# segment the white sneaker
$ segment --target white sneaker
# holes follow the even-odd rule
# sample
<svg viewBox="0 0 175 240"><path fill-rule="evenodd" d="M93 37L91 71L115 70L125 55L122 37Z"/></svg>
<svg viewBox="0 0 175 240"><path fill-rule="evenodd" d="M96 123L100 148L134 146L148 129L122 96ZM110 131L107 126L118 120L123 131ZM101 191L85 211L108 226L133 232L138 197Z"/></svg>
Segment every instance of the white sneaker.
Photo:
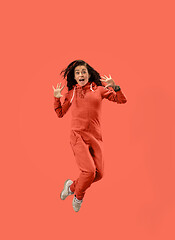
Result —
<svg viewBox="0 0 175 240"><path fill-rule="evenodd" d="M69 190L70 185L74 182L72 180L68 179L67 179L64 184L64 187L60 195L60 198L63 200L65 200L67 196L71 195L74 193Z"/></svg>
<svg viewBox="0 0 175 240"><path fill-rule="evenodd" d="M83 201L83 198L82 200L78 200L74 194L74 197L72 203L74 211L77 212L80 210L81 205Z"/></svg>

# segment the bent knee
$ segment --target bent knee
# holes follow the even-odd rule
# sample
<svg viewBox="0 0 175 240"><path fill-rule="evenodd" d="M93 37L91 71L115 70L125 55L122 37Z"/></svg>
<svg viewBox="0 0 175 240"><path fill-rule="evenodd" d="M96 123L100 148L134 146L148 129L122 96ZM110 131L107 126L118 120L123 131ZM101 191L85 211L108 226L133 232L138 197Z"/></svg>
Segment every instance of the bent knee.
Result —
<svg viewBox="0 0 175 240"><path fill-rule="evenodd" d="M100 172L96 172L96 181L98 181L102 179L104 174L101 170Z"/></svg>
<svg viewBox="0 0 175 240"><path fill-rule="evenodd" d="M99 180L103 178L104 174L104 172L100 172L98 173L99 177L98 175L99 179Z"/></svg>

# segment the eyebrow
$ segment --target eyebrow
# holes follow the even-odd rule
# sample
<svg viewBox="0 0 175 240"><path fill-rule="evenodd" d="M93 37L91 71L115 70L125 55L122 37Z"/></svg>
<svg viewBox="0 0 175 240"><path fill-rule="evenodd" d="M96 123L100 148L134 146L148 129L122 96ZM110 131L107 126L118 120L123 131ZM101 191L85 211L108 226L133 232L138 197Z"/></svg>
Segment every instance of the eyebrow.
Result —
<svg viewBox="0 0 175 240"><path fill-rule="evenodd" d="M87 69L83 69L81 70L85 70ZM78 71L80 70L76 70L74 71Z"/></svg>

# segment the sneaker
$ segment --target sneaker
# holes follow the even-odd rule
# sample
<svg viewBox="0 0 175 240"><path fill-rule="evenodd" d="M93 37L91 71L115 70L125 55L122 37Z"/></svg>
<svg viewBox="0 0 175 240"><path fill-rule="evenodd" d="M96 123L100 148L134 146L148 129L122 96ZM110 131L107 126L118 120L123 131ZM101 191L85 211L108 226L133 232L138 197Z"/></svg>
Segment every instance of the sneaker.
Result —
<svg viewBox="0 0 175 240"><path fill-rule="evenodd" d="M70 186L73 182L73 181L69 179L65 181L63 190L62 191L60 195L60 198L63 200L65 200L67 196L71 195L74 193L72 192L71 192L69 188Z"/></svg>
<svg viewBox="0 0 175 240"><path fill-rule="evenodd" d="M82 200L78 200L74 194L74 197L72 203L74 211L77 212L80 210L81 205L83 201L83 198Z"/></svg>

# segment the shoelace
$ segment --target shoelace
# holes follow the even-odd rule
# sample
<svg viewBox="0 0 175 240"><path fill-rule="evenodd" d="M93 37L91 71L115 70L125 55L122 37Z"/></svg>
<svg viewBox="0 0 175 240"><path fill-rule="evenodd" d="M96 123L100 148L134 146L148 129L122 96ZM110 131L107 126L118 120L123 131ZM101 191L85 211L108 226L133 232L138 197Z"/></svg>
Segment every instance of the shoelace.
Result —
<svg viewBox="0 0 175 240"><path fill-rule="evenodd" d="M75 197L74 196L74 200L78 203L82 203L83 199L81 200L80 200Z"/></svg>

